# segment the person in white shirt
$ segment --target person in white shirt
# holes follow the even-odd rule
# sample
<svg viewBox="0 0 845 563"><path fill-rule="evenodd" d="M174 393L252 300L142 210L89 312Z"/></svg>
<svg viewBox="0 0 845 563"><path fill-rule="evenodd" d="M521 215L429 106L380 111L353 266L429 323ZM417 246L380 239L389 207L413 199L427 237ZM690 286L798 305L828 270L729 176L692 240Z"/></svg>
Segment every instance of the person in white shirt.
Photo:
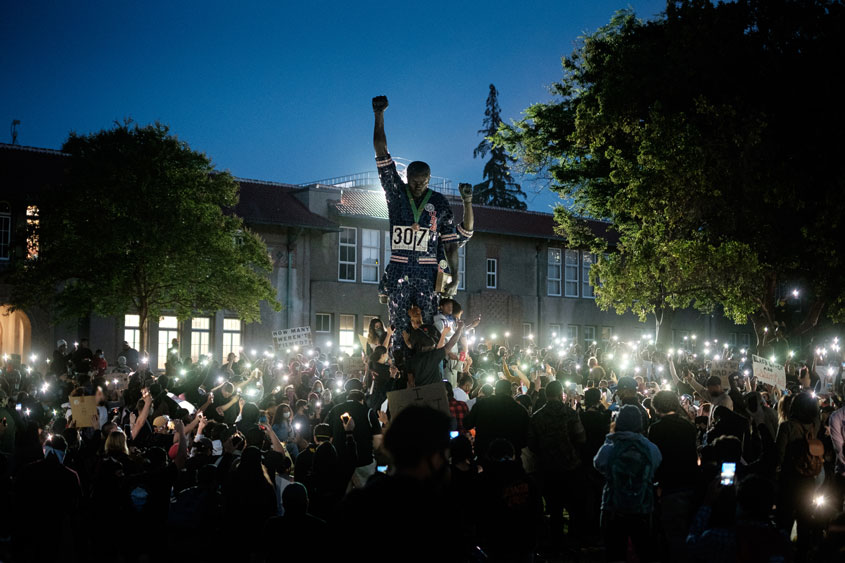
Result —
<svg viewBox="0 0 845 563"><path fill-rule="evenodd" d="M455 399L466 403L470 411L478 399L474 398L470 399L469 394L473 387L474 381L472 375L464 374L459 377L458 386L453 389Z"/></svg>

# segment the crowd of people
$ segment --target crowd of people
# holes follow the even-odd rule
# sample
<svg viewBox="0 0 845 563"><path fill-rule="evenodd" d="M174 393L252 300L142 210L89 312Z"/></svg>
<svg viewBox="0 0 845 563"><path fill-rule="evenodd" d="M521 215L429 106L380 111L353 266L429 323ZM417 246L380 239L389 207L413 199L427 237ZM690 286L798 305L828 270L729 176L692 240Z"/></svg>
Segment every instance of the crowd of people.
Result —
<svg viewBox="0 0 845 563"><path fill-rule="evenodd" d="M725 380L711 373L710 354L691 346L662 351L652 342L575 343L554 335L548 345L511 346L506 334L481 336L479 317L465 322L458 302L443 298L433 324L424 324L419 310L411 306L409 329L397 334L378 318L371 322L361 359L317 347L230 355L221 363L208 358L183 359L174 340L163 373L151 368L148 357L124 342L111 364L84 339L71 347L62 339L48 362L5 357L0 392L0 560L214 560L281 561L300 556L318 561L352 557L405 561L532 561L559 560L755 562L845 560L845 421L838 344L824 351L826 366L837 366L832 386L818 370L821 350L809 348L807 363L789 362L785 389L755 379L748 351L720 345L717 352L740 367ZM415 405L391 409L391 392L423 386L443 386L449 409ZM74 409L74 398L93 397L96 408L84 421Z"/></svg>

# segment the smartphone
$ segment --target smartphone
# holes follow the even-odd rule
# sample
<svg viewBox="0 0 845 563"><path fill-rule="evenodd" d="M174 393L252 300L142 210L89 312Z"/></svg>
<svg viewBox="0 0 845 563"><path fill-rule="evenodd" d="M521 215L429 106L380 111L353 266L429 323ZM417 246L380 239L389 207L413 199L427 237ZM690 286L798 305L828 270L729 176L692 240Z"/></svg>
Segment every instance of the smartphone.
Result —
<svg viewBox="0 0 845 563"><path fill-rule="evenodd" d="M261 431L266 431L266 426L262 424L259 424L258 426Z"/></svg>
<svg viewBox="0 0 845 563"><path fill-rule="evenodd" d="M377 471L381 473L387 473L388 466L386 465L379 465L381 466L377 466Z"/></svg>
<svg viewBox="0 0 845 563"><path fill-rule="evenodd" d="M457 431L451 431L450 434L450 438L456 438L458 437L460 433Z"/></svg>
<svg viewBox="0 0 845 563"><path fill-rule="evenodd" d="M736 467L736 463L732 462L724 462L722 464L720 480L721 485L726 486L730 486L734 485L735 481Z"/></svg>
<svg viewBox="0 0 845 563"><path fill-rule="evenodd" d="M21 403L17 403L15 407L17 411L21 411L22 409L22 405Z"/></svg>
<svg viewBox="0 0 845 563"><path fill-rule="evenodd" d="M343 413L340 418L344 424L347 424L351 416L349 413Z"/></svg>

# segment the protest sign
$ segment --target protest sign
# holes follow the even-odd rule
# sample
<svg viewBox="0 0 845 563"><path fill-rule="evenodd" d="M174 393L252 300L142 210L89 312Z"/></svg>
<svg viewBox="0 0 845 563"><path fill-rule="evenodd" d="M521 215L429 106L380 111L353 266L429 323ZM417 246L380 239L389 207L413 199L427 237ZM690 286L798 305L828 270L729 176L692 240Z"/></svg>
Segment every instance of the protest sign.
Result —
<svg viewBox="0 0 845 563"><path fill-rule="evenodd" d="M816 365L815 370L821 381L821 393L832 394L834 391L835 381L837 373L837 369L835 367L824 365Z"/></svg>
<svg viewBox="0 0 845 563"><path fill-rule="evenodd" d="M786 378L784 366L775 363L762 357L756 355L752 355L753 372L758 381L764 383L777 386L783 389L786 389Z"/></svg>
<svg viewBox="0 0 845 563"><path fill-rule="evenodd" d="M76 428L81 428L92 427L91 416L98 415L96 397L94 396L75 396L70 398L70 404L73 418L76 423Z"/></svg>
<svg viewBox="0 0 845 563"><path fill-rule="evenodd" d="M389 410L391 418L395 417L403 408L412 405L417 405L428 406L442 411L447 415L451 416L448 399L446 393L445 386L441 383L432 383L432 384L395 391L387 392Z"/></svg>
<svg viewBox="0 0 845 563"><path fill-rule="evenodd" d="M295 346L306 347L312 347L311 331L310 326L278 330L272 331L272 337L276 350L284 350Z"/></svg>
<svg viewBox="0 0 845 563"><path fill-rule="evenodd" d="M717 360L715 359L711 361L710 376L716 376L720 378L723 389L730 389L729 376L739 371L739 362L735 360Z"/></svg>

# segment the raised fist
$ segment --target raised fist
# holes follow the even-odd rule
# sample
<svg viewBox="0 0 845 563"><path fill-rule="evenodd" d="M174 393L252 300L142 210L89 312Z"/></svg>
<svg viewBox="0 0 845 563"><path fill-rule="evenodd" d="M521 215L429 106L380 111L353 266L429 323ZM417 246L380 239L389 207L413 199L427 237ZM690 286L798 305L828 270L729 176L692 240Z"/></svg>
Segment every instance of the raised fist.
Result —
<svg viewBox="0 0 845 563"><path fill-rule="evenodd" d="M468 183L460 183L458 187L459 192L461 196L464 200L471 199L472 197L472 185Z"/></svg>
<svg viewBox="0 0 845 563"><path fill-rule="evenodd" d="M387 109L388 105L388 100L386 96L377 96L372 99L373 112L378 113L382 112Z"/></svg>

